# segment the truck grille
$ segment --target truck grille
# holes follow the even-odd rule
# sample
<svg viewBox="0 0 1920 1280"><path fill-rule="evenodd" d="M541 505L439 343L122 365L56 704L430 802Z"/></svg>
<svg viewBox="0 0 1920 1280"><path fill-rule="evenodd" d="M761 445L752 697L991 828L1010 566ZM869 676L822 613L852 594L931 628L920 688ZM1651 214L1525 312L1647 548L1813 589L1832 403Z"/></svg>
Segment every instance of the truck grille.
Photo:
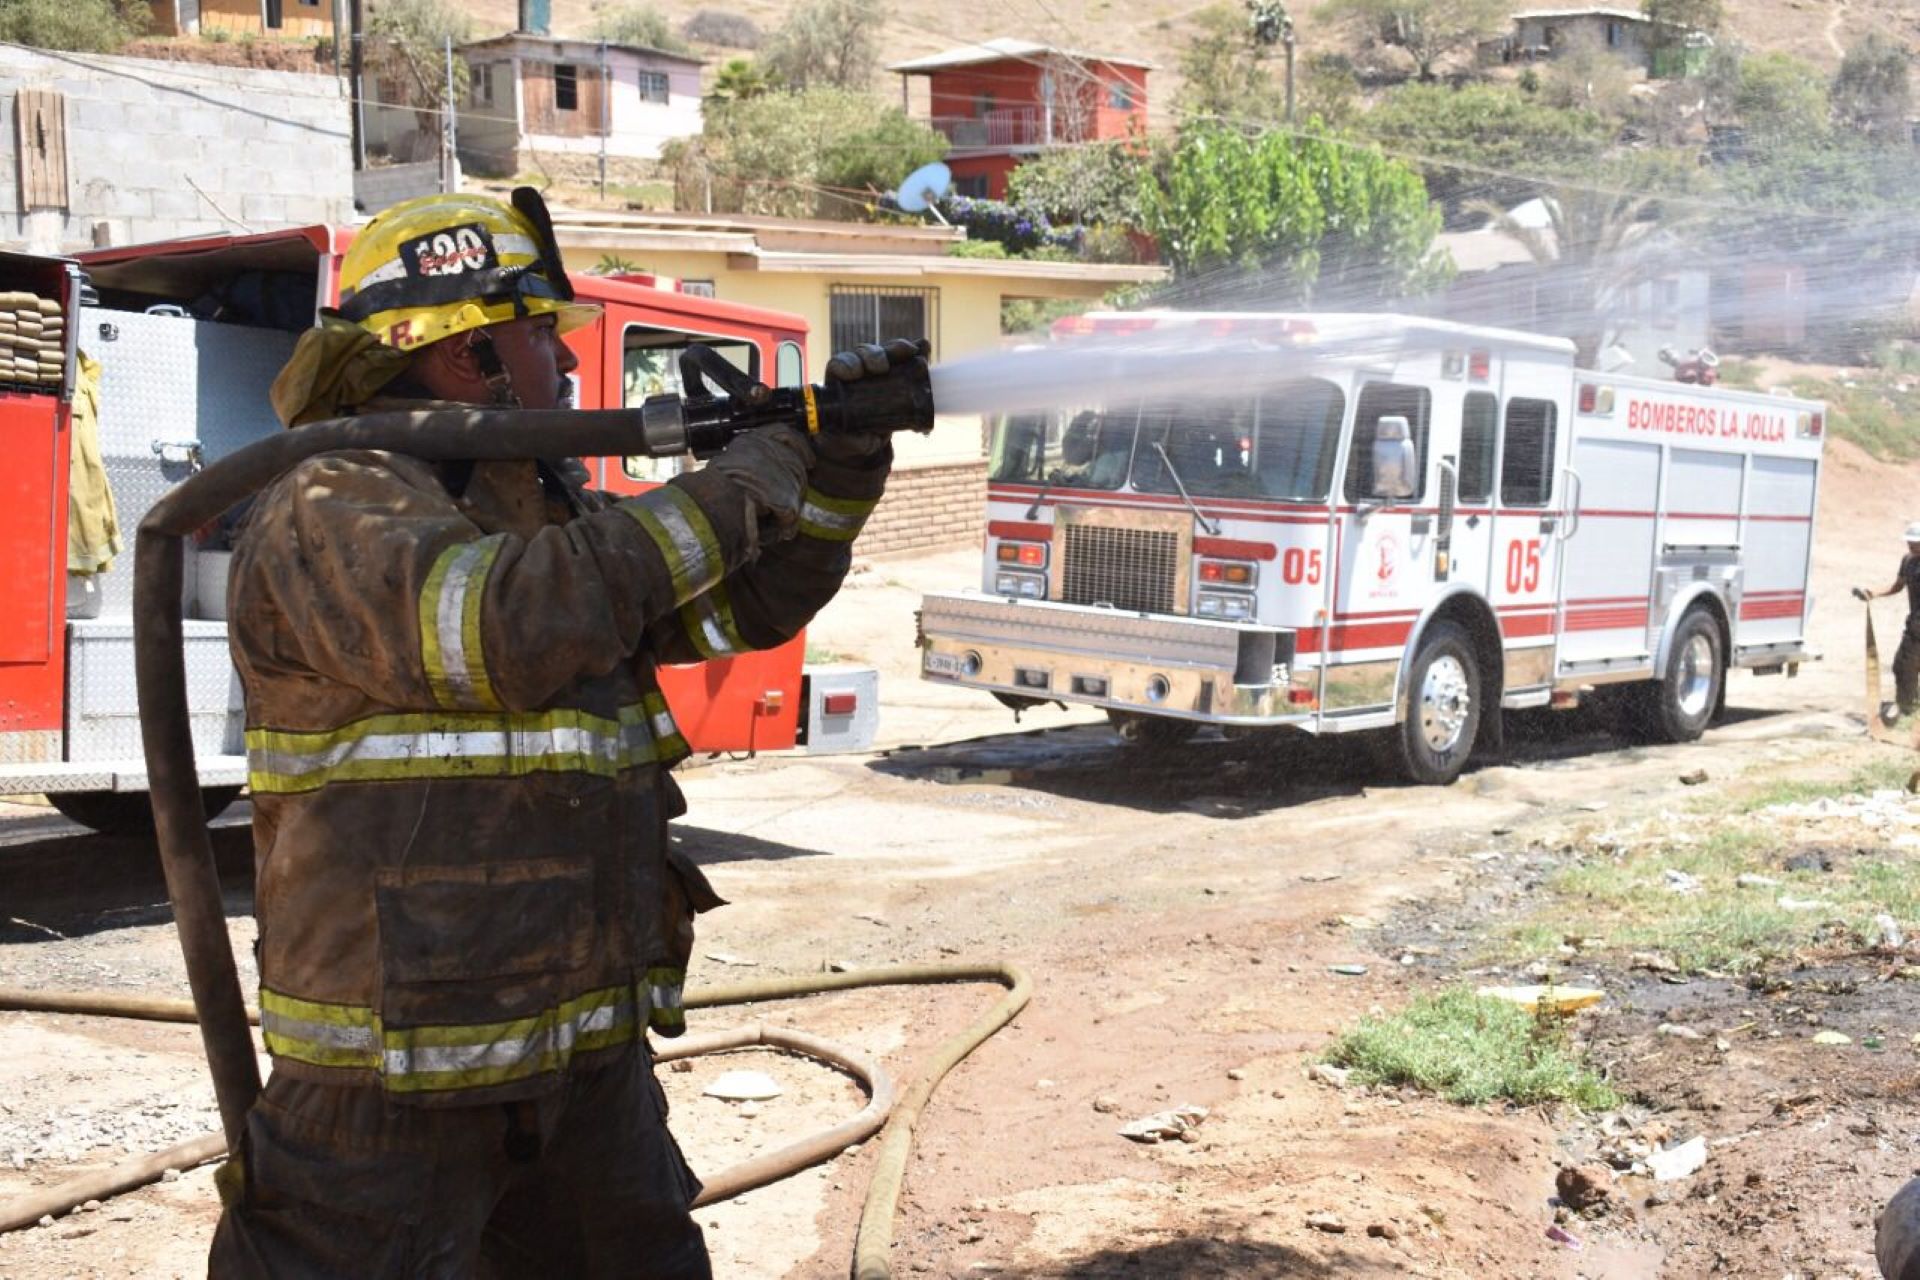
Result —
<svg viewBox="0 0 1920 1280"><path fill-rule="evenodd" d="M1175 597L1181 539L1177 533L1167 531L1098 527L1069 524L1064 527L1062 592L1064 602L1085 605L1108 605L1126 611L1175 614Z"/></svg>

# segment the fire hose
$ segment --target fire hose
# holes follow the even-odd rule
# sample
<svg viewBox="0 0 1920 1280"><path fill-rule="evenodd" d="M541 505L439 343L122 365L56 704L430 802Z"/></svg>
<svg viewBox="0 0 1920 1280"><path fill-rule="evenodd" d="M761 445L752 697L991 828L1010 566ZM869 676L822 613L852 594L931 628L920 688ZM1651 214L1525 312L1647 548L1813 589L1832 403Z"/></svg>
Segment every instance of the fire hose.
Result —
<svg viewBox="0 0 1920 1280"><path fill-rule="evenodd" d="M691 990L685 1002L689 1009L724 1007L863 988L977 982L999 983L1008 990L968 1026L942 1043L912 1089L896 1102L892 1080L868 1057L819 1037L785 1028L754 1025L688 1037L655 1051L656 1063L760 1046L780 1048L833 1065L860 1080L870 1096L864 1109L837 1125L709 1176L694 1208L724 1201L830 1159L885 1127L856 1236L852 1273L856 1280L889 1280L892 1225L915 1129L928 1099L950 1069L1018 1014L1031 996L1031 980L1017 965L994 963L883 967L843 974L768 980ZM0 1204L0 1232L11 1231L162 1179L168 1170L184 1170L222 1157L230 1150L224 1134L209 1134ZM194 1002L99 991L52 992L0 987L0 1010L77 1014L182 1023L198 1022ZM257 1023L257 1013L247 1010L247 1021Z"/></svg>
<svg viewBox="0 0 1920 1280"><path fill-rule="evenodd" d="M739 432L784 422L810 432L929 431L933 423L932 381L924 358L861 381L773 390L745 378L709 349L693 347L681 357L687 397L653 396L635 411L447 409L381 413L317 423L252 444L212 464L163 496L141 521L135 555L135 668L150 793L160 853L227 1148L235 1149L261 1085L249 1020L231 947L195 764L185 685L182 608L183 538L255 494L306 458L338 450L384 450L435 461L714 453ZM856 1242L856 1280L888 1278L892 1220L918 1114L946 1071L1024 1008L1031 989L1027 977L1009 964L875 970L819 979L790 979L689 994L689 1008L897 983L991 980L1009 987L1006 994L962 1032L944 1042L920 1080L890 1112ZM166 1157L210 1159L218 1154L210 1137L121 1167L127 1174L160 1176ZM143 1011L113 1010L114 997L82 993L89 1011L151 1017L154 1001L136 1001ZM874 1096L859 1123L874 1121L884 1077L868 1076ZM728 395L709 394L703 374L719 382Z"/></svg>

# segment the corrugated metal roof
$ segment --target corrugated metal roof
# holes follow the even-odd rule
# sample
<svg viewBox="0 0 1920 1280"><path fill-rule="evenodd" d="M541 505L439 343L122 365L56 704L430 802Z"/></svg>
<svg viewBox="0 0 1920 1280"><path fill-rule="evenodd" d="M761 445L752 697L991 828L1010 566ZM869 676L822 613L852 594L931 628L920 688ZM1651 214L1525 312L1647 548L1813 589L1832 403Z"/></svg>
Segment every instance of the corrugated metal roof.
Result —
<svg viewBox="0 0 1920 1280"><path fill-rule="evenodd" d="M1063 48L1026 40L1010 38L997 38L890 65L888 71L906 74L932 71L1006 60L1028 60L1051 56L1086 62L1099 62L1152 69L1155 64L1145 60L1123 55L1097 53Z"/></svg>

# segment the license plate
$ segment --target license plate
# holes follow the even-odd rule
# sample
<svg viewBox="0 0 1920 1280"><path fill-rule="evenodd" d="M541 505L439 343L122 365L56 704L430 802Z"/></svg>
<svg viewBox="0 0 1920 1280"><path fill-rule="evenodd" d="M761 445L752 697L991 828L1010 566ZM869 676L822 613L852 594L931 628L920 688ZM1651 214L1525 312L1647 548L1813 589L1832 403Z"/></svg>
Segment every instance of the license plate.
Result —
<svg viewBox="0 0 1920 1280"><path fill-rule="evenodd" d="M927 650L923 656L923 670L928 674L956 677L962 675L962 663L958 656Z"/></svg>

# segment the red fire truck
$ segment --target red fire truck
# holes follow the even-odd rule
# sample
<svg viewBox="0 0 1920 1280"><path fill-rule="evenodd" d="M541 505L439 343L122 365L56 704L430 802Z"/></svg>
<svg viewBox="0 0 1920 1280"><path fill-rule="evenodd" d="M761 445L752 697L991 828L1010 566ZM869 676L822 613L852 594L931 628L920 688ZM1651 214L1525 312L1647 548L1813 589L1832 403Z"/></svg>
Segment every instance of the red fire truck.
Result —
<svg viewBox="0 0 1920 1280"><path fill-rule="evenodd" d="M1124 357L1113 366L1124 397L1002 418L994 426L983 591L927 596L921 620L924 677L988 691L1017 707L1048 699L1102 706L1131 739L1173 745L1201 726L1290 726L1317 734L1375 731L1399 767L1417 782L1451 782L1477 743L1498 739L1501 708L1568 705L1597 693L1639 731L1675 742L1698 736L1723 704L1728 667L1792 674L1807 657L1808 588L1825 411L1820 403L1577 369L1569 341L1410 317L1144 313L1086 316L1056 327L1056 343L1167 339L1172 348L1231 353L1243 375L1194 395L1143 394Z"/></svg>
<svg viewBox="0 0 1920 1280"><path fill-rule="evenodd" d="M194 470L279 429L266 391L318 306L331 304L351 230L313 227L251 236L218 236L91 251L71 260L0 254L0 289L52 301L64 326L58 379L0 382L0 421L10 452L0 489L0 579L8 584L8 608L0 618L0 794L43 793L65 814L98 829L133 829L148 821L132 662L132 541L138 522L159 496ZM692 341L709 345L754 377L783 386L804 381L807 323L797 316L697 297L645 276L575 277L579 296L604 308L600 320L566 338L579 357L576 403L586 409L637 406L646 395L679 391L678 354ZM699 752L854 749L871 739L878 703L872 672L844 667L803 673L803 638L778 649L662 672L663 685L685 736ZM226 552L218 529L189 557L186 640L196 750L210 811L230 802L245 781L241 697L227 653L224 618ZM101 364L99 436L126 546L122 558L102 575L69 579L66 567L71 404L79 350ZM636 457L585 459L598 488L633 493L667 477L679 462Z"/></svg>

